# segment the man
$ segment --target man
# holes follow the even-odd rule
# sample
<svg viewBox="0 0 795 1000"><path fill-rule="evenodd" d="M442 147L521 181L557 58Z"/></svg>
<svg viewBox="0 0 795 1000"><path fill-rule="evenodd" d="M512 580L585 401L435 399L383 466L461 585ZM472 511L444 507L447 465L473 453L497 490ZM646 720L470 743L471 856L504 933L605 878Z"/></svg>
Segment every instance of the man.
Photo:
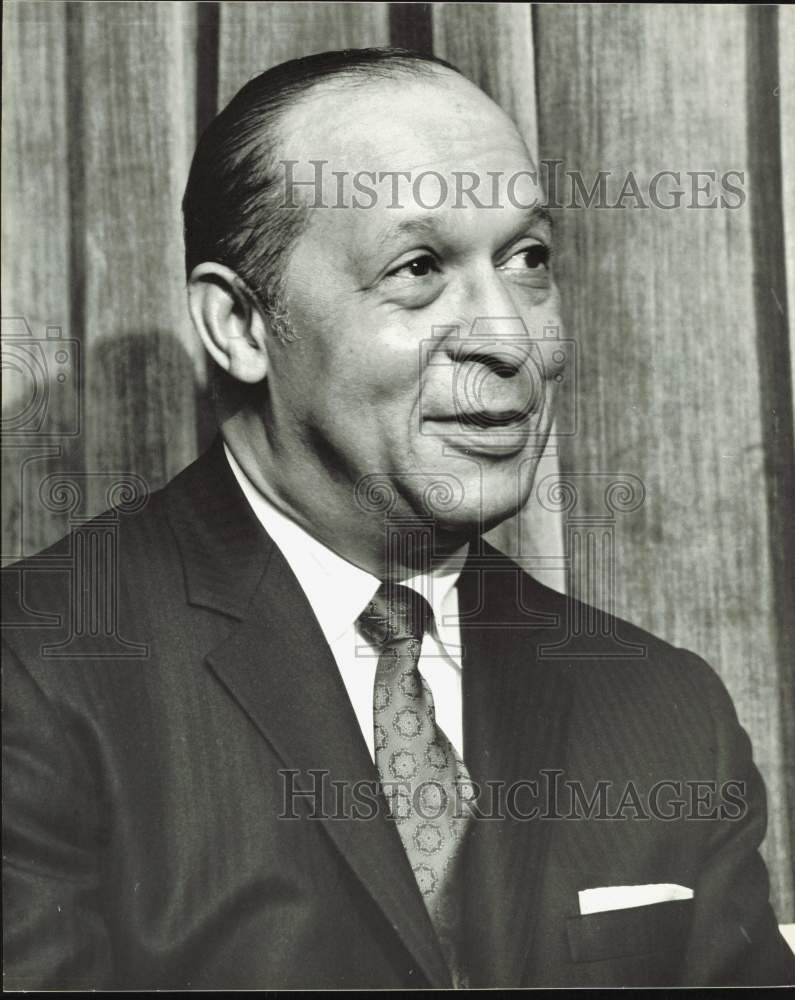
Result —
<svg viewBox="0 0 795 1000"><path fill-rule="evenodd" d="M184 202L189 311L212 361L220 437L211 450L136 511L108 515L118 560L92 558L95 523L11 571L6 586L6 976L14 987L360 987L777 983L794 981L792 957L777 931L758 847L765 829L764 790L728 696L713 671L694 655L593 611L597 627L583 636L574 625L585 609L537 583L478 539L525 502L551 421L563 365L540 331L559 326L558 294L550 274L551 234L529 152L507 116L450 66L409 53L365 50L323 54L280 66L250 82L207 130L194 159ZM110 606L115 646L98 650L95 628L73 627ZM487 177L492 207L462 190Z"/></svg>

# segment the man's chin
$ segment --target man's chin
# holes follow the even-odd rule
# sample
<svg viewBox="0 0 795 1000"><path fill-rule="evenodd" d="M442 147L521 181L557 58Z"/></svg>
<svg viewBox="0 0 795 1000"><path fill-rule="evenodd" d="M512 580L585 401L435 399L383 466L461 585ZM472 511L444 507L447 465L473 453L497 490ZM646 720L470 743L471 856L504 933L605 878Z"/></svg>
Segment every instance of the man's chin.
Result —
<svg viewBox="0 0 795 1000"><path fill-rule="evenodd" d="M503 503L495 502L494 498L487 498L481 502L468 502L464 500L455 510L430 512L426 515L432 518L437 539L442 543L446 541L451 545L471 541L506 521L517 513L517 499L515 495Z"/></svg>

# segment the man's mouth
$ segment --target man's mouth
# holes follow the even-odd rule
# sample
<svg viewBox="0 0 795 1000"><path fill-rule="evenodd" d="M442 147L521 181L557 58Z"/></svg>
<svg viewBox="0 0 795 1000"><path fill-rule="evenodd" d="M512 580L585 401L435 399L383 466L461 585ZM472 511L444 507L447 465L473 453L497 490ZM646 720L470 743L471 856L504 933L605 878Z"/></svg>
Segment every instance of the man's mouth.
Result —
<svg viewBox="0 0 795 1000"><path fill-rule="evenodd" d="M495 430L517 428L528 420L533 411L530 407L519 409L463 411L449 415L428 418L431 422L469 429Z"/></svg>
<svg viewBox="0 0 795 1000"><path fill-rule="evenodd" d="M422 433L440 438L448 446L469 454L479 454L493 459L510 457L523 450L536 429L534 417L539 416L534 406L521 409L481 409L429 416L424 419Z"/></svg>

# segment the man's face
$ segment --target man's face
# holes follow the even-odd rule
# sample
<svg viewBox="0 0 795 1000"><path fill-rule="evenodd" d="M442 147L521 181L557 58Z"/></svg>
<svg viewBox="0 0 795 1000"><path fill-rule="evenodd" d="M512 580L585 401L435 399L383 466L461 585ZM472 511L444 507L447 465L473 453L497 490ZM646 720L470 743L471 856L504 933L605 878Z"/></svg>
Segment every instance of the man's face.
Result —
<svg viewBox="0 0 795 1000"><path fill-rule="evenodd" d="M551 227L537 207L543 196L527 173L537 170L513 124L482 92L457 75L443 71L431 77L405 77L320 91L290 113L283 159L299 161L291 170L294 181L317 176L309 160L323 160L323 198L291 255L285 278L287 312L298 340L273 349L268 376L270 440L280 459L301 472L290 488L327 491L328 505L377 505L378 486L388 481L395 514L434 516L438 526L460 535L487 529L512 514L528 495L535 466L549 430L560 355L542 340L559 329L559 301L549 270ZM317 193L310 187L295 188L311 206ZM427 171L437 171L447 182L445 199L440 182ZM353 177L376 194L357 192ZM461 188L473 187L481 208Z"/></svg>

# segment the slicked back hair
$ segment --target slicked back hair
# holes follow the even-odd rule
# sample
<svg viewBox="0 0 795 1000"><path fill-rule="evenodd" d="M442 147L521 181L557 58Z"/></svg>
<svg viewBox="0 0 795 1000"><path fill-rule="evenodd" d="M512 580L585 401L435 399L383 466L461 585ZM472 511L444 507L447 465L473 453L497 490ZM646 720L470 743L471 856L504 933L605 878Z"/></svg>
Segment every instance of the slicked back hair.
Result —
<svg viewBox="0 0 795 1000"><path fill-rule="evenodd" d="M302 96L322 83L343 79L354 83L405 75L430 75L440 66L459 73L455 66L435 57L398 48L365 48L324 52L280 64L248 81L204 131L194 154L182 204L183 212L186 268L188 277L197 264L210 261L223 264L235 271L254 295L257 303L274 321L277 334L285 334L288 327L279 325L284 312L282 281L288 257L309 216L306 209L286 206L282 180L278 171L281 141L280 127L284 118Z"/></svg>

